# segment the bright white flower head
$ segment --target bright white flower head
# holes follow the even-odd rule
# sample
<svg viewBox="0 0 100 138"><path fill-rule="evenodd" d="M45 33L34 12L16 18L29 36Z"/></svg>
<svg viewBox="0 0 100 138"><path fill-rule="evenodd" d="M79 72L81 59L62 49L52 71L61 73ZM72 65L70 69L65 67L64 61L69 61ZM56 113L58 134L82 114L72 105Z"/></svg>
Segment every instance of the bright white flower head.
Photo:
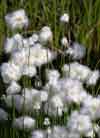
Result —
<svg viewBox="0 0 100 138"><path fill-rule="evenodd" d="M18 29L16 28L21 29L24 27L27 27L29 23L28 18L26 15L25 11L22 9L15 11L11 13L8 13L5 17L6 22L8 26L12 29Z"/></svg>
<svg viewBox="0 0 100 138"><path fill-rule="evenodd" d="M12 54L11 60L13 61L13 63L21 67L22 66L26 63L27 57L26 56L26 52L24 48L23 49L16 51L15 50Z"/></svg>
<svg viewBox="0 0 100 138"><path fill-rule="evenodd" d="M46 138L46 133L44 131L40 130L36 130L32 132L32 137L30 138Z"/></svg>
<svg viewBox="0 0 100 138"><path fill-rule="evenodd" d="M40 66L47 63L51 61L55 58L56 54L48 49L43 48L39 47L36 47L36 44L35 46L30 48L30 55L28 51L27 53L27 63L29 63L31 65Z"/></svg>
<svg viewBox="0 0 100 138"><path fill-rule="evenodd" d="M24 48L23 37L19 34L15 34L13 37L9 38L8 38L5 40L4 49L6 53L12 53L13 51L21 49L23 46Z"/></svg>
<svg viewBox="0 0 100 138"><path fill-rule="evenodd" d="M35 76L37 72L36 69L36 67L31 65L24 65L22 69L22 75L25 75L31 77Z"/></svg>
<svg viewBox="0 0 100 138"><path fill-rule="evenodd" d="M23 47L25 48L29 48L30 47L29 43L29 39L27 38L23 38Z"/></svg>
<svg viewBox="0 0 100 138"><path fill-rule="evenodd" d="M86 48L82 45L79 44L75 42L71 45L73 46L68 47L67 51L66 49L66 54L69 54L73 59L77 60L81 59L85 56L86 50Z"/></svg>
<svg viewBox="0 0 100 138"><path fill-rule="evenodd" d="M12 51L14 47L14 44L15 42L13 38L7 38L5 41L4 47L4 51L7 53L13 52Z"/></svg>
<svg viewBox="0 0 100 138"><path fill-rule="evenodd" d="M96 85L97 82L100 76L100 74L98 70L96 70L92 72L88 80L87 79L87 84L90 85Z"/></svg>
<svg viewBox="0 0 100 138"><path fill-rule="evenodd" d="M68 133L66 128L61 126L54 126L51 130L51 134L48 135L48 138L68 138Z"/></svg>
<svg viewBox="0 0 100 138"><path fill-rule="evenodd" d="M62 47L63 46L67 47L66 46L68 45L68 41L66 37L63 37L61 40Z"/></svg>
<svg viewBox="0 0 100 138"><path fill-rule="evenodd" d="M60 96L58 95L54 95L56 96L51 97L51 99L49 99L49 101L47 105L45 106L45 110L48 114L56 116L61 116L63 112L64 107L63 102Z"/></svg>
<svg viewBox="0 0 100 138"><path fill-rule="evenodd" d="M34 42L32 37L29 37L28 41L30 46L34 46L35 43Z"/></svg>
<svg viewBox="0 0 100 138"><path fill-rule="evenodd" d="M1 108L0 109L0 122L3 121L7 121L8 119L8 113Z"/></svg>
<svg viewBox="0 0 100 138"><path fill-rule="evenodd" d="M41 103L40 99L39 92L38 90L34 89L25 88L24 90L23 88L22 95L25 100L24 104L25 106L24 110L28 112L31 111L32 113L32 110L36 109L40 109L41 107Z"/></svg>
<svg viewBox="0 0 100 138"><path fill-rule="evenodd" d="M14 35L13 38L14 39L16 43L16 47L21 49L23 46L23 38L21 34L18 33Z"/></svg>
<svg viewBox="0 0 100 138"><path fill-rule="evenodd" d="M90 116L84 115L83 115L79 113L76 111L74 111L71 115L68 121L67 128L68 126L69 131L76 132L77 132L81 135L87 136L89 132L93 131L93 126L90 118L88 117Z"/></svg>
<svg viewBox="0 0 100 138"><path fill-rule="evenodd" d="M77 132L69 132L68 134L68 138L80 138L80 134Z"/></svg>
<svg viewBox="0 0 100 138"><path fill-rule="evenodd" d="M91 73L91 71L87 66L79 64L78 62L73 62L69 64L70 65L65 64L62 69L64 76L69 77L69 76L74 79L77 79L83 82L86 82L88 79Z"/></svg>
<svg viewBox="0 0 100 138"><path fill-rule="evenodd" d="M48 99L48 93L45 91L41 90L40 93L40 98L42 102L46 102Z"/></svg>
<svg viewBox="0 0 100 138"><path fill-rule="evenodd" d="M60 76L60 73L56 70L52 69L54 70L51 70L47 69L46 72L46 77L48 81L51 81L58 80Z"/></svg>
<svg viewBox="0 0 100 138"><path fill-rule="evenodd" d="M6 92L8 95L11 94L15 94L20 92L21 88L21 87L16 81L12 81L10 85L7 89Z"/></svg>
<svg viewBox="0 0 100 138"><path fill-rule="evenodd" d="M9 95L5 96L4 100L8 108L9 107L10 108L15 107L16 110L20 113L21 113L23 108L24 99L21 95L15 94L17 95Z"/></svg>
<svg viewBox="0 0 100 138"><path fill-rule="evenodd" d="M12 52L12 56L11 59L14 63L15 64L20 66L24 66L22 65L27 64L31 66L35 65L36 66L40 66L47 63L51 61L56 57L56 53L55 53L48 49L42 48L41 44L38 43L36 44L32 47L27 47L27 43L26 45L26 49L23 44L23 48L19 49L16 49L16 50ZM24 40L25 42L25 39Z"/></svg>
<svg viewBox="0 0 100 138"><path fill-rule="evenodd" d="M68 78L69 79L64 79L60 80L59 84L57 85L61 85L61 90L59 90L63 92L60 93L60 95L63 99L65 103L68 103L66 102L71 103L73 102L79 104L82 102L83 102L87 95L86 91L84 90L81 82L77 80Z"/></svg>
<svg viewBox="0 0 100 138"><path fill-rule="evenodd" d="M35 109L38 110L41 108L42 102L43 102L47 101L48 97L48 94L44 91L40 90L42 91L36 90L38 89L33 89L25 88L24 90L23 88L22 95L25 100L24 102L25 108L23 109L27 112L34 112Z"/></svg>
<svg viewBox="0 0 100 138"><path fill-rule="evenodd" d="M42 49L44 47L39 43L35 43L33 50L34 48L38 49Z"/></svg>
<svg viewBox="0 0 100 138"><path fill-rule="evenodd" d="M31 37L33 42L35 43L39 41L39 37L38 34L34 33L33 33Z"/></svg>
<svg viewBox="0 0 100 138"><path fill-rule="evenodd" d="M23 117L16 118L13 120L13 124L12 124L14 128L16 128L20 130L21 130L25 129L26 131L31 130L33 130L35 126L35 119L28 116L21 116Z"/></svg>
<svg viewBox="0 0 100 138"><path fill-rule="evenodd" d="M46 126L49 126L50 124L50 120L47 116L44 120L43 124Z"/></svg>
<svg viewBox="0 0 100 138"><path fill-rule="evenodd" d="M69 15L66 13L65 13L60 17L60 21L66 23L70 22L69 21Z"/></svg>
<svg viewBox="0 0 100 138"><path fill-rule="evenodd" d="M69 102L73 102L79 104L82 102L83 102L84 98L85 99L87 95L88 94L84 91L77 90L79 91L74 90L74 88L68 91L67 99Z"/></svg>
<svg viewBox="0 0 100 138"><path fill-rule="evenodd" d="M3 63L1 67L1 75L3 79L3 80L5 83L9 83L13 80L15 80L16 81L20 79L21 75L20 67L16 65L13 63Z"/></svg>
<svg viewBox="0 0 100 138"><path fill-rule="evenodd" d="M46 44L47 42L51 42L53 38L53 35L51 30L50 27L46 26L42 28L39 35L39 40L42 44Z"/></svg>
<svg viewBox="0 0 100 138"><path fill-rule="evenodd" d="M45 90L49 92L48 93L52 94L53 95L61 92L61 85L60 85L58 80L56 78L52 79L54 78L50 79L50 80L44 87Z"/></svg>
<svg viewBox="0 0 100 138"><path fill-rule="evenodd" d="M85 114L91 117L92 121L93 120L100 118L100 107L99 109L100 105L100 99L96 98L91 97L93 96L89 96L84 100L83 107L81 109L81 113L84 114Z"/></svg>

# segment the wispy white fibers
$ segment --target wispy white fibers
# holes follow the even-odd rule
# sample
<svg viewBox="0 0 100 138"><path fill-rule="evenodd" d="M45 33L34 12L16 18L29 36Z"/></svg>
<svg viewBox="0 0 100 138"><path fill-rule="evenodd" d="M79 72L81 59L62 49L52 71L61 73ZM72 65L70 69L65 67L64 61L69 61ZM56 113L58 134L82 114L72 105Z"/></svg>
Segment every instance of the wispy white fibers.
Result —
<svg viewBox="0 0 100 138"><path fill-rule="evenodd" d="M10 53L14 48L15 42L13 38L6 38L4 46L4 50L6 53Z"/></svg>
<svg viewBox="0 0 100 138"><path fill-rule="evenodd" d="M45 87L43 88L46 89L48 91L49 95L49 100L52 96L57 95L58 95L59 98L60 96L61 102L62 100L64 105L67 103L74 103L78 104L82 103L87 96L87 93L83 87L82 82L80 82L80 81L76 79L66 78L61 78L63 79L59 79L55 81L55 79L52 79L52 81L47 83ZM57 102L56 99L55 102Z"/></svg>
<svg viewBox="0 0 100 138"><path fill-rule="evenodd" d="M3 79L3 80L5 83L9 83L13 80L15 80L16 81L20 79L21 75L21 71L19 66L14 64L15 63L11 63L10 62L6 63L3 63L1 66L1 75Z"/></svg>
<svg viewBox="0 0 100 138"><path fill-rule="evenodd" d="M22 130L25 129L26 131L33 130L35 126L35 119L28 116L22 116L18 118L15 118L13 121L13 122L12 126L15 128L20 129L18 130Z"/></svg>
<svg viewBox="0 0 100 138"><path fill-rule="evenodd" d="M21 29L24 27L26 28L28 26L29 22L28 18L24 10L25 9L21 9L16 11L15 11L11 13L9 13L5 16L5 20L8 26L12 29L18 29L16 28Z"/></svg>
<svg viewBox="0 0 100 138"><path fill-rule="evenodd" d="M54 70L53 68L53 70L47 69L46 72L46 78L49 82L50 81L58 80L60 76L60 72L59 74L58 70Z"/></svg>
<svg viewBox="0 0 100 138"><path fill-rule="evenodd" d="M40 98L41 102L47 102L48 98L48 94L47 91L42 90L38 92L40 92Z"/></svg>
<svg viewBox="0 0 100 138"><path fill-rule="evenodd" d="M44 117L44 122L42 123L46 126L50 126L51 122L50 124L50 120L47 116L45 119Z"/></svg>
<svg viewBox="0 0 100 138"><path fill-rule="evenodd" d="M46 69L46 80L48 81L45 86L44 89L46 89L49 93L49 91L53 93L55 93L59 91L60 91L60 85L58 85L58 81L60 77L60 72L59 74L58 70L54 69L50 70L51 69Z"/></svg>
<svg viewBox="0 0 100 138"><path fill-rule="evenodd" d="M23 110L24 103L24 99L21 95L15 94L17 95L8 95L4 97L4 100L8 108L13 108L14 107L20 114Z"/></svg>
<svg viewBox="0 0 100 138"><path fill-rule="evenodd" d="M39 41L39 35L35 33L34 32L30 38L29 36L29 45L33 46L35 43Z"/></svg>
<svg viewBox="0 0 100 138"><path fill-rule="evenodd" d="M86 82L88 79L92 71L88 68L90 67L77 63L79 62L73 62L69 64L65 64L62 69L63 73L64 76L74 78L72 79L77 79L83 82Z"/></svg>
<svg viewBox="0 0 100 138"><path fill-rule="evenodd" d="M69 15L66 13L65 13L60 17L60 21L66 23L70 22L69 21Z"/></svg>
<svg viewBox="0 0 100 138"><path fill-rule="evenodd" d="M11 37L7 37L4 44L4 49L6 53L12 53L14 51L18 50L22 50L22 48L28 48L32 46L36 45L37 48L38 37L40 37L38 35L34 33L32 36L25 38L20 34L18 33L16 34Z"/></svg>
<svg viewBox="0 0 100 138"><path fill-rule="evenodd" d="M23 37L18 33L16 34L12 37L9 38L9 37L6 38L4 46L4 49L6 53L12 53L13 51L21 49L23 47L24 47Z"/></svg>
<svg viewBox="0 0 100 138"><path fill-rule="evenodd" d="M96 70L92 72L88 80L87 79L87 84L90 85L96 85L97 82L100 77L100 73L99 70Z"/></svg>
<svg viewBox="0 0 100 138"><path fill-rule="evenodd" d="M46 84L44 87L45 90L49 92L47 93L50 93L50 95L53 95L60 92L61 90L61 85L59 85L59 81L56 79L52 80L51 80L47 83Z"/></svg>
<svg viewBox="0 0 100 138"><path fill-rule="evenodd" d="M81 63L75 62L73 62L69 64L65 64L62 68L63 74L63 76L68 77L79 80L83 82L88 85L96 85L97 82L100 76L100 74L98 70L96 70L92 71L88 66L80 64Z"/></svg>
<svg viewBox="0 0 100 138"><path fill-rule="evenodd" d="M51 128L51 132L48 136L48 138L68 138L68 136L67 129L65 127L59 126L53 126L53 128Z"/></svg>
<svg viewBox="0 0 100 138"><path fill-rule="evenodd" d="M26 60L28 60L27 57L28 59L26 52L27 51L23 48L24 49L14 51L11 56L11 59L13 63L21 67L22 66L25 64L26 64Z"/></svg>
<svg viewBox="0 0 100 138"><path fill-rule="evenodd" d="M68 138L80 138L80 134L77 132L69 132L68 130Z"/></svg>
<svg viewBox="0 0 100 138"><path fill-rule="evenodd" d="M82 45L78 44L77 42L73 42L72 46L68 47L67 51L66 49L66 54L69 54L72 58L76 60L81 59L85 56L86 52L86 48Z"/></svg>
<svg viewBox="0 0 100 138"><path fill-rule="evenodd" d="M30 54L27 50L27 63L28 61L31 66L32 64L36 66L40 66L47 63L52 61L56 56L56 54L48 49L40 47L39 47L35 45L35 46L30 48Z"/></svg>
<svg viewBox="0 0 100 138"><path fill-rule="evenodd" d="M62 46L68 47L66 46L68 46L68 42L67 37L63 37L61 40L61 42Z"/></svg>
<svg viewBox="0 0 100 138"><path fill-rule="evenodd" d="M63 114L64 105L62 100L60 96L59 95L55 95L51 97L48 102L45 106L45 112L49 114L49 115L60 116Z"/></svg>
<svg viewBox="0 0 100 138"><path fill-rule="evenodd" d="M34 110L39 110L41 108L42 102L46 102L48 99L48 93L45 91L39 90L41 91L34 89L25 88L24 90L23 88L22 95L25 100L24 99L24 103L25 107L24 105L25 108L24 108L26 112L34 112Z"/></svg>
<svg viewBox="0 0 100 138"><path fill-rule="evenodd" d="M84 115L79 113L76 111L72 112L72 113L68 121L67 128L68 128L70 132L76 132L77 134L77 132L81 135L79 136L83 135L86 136L89 134L87 133L93 132L93 127L90 117L88 115Z"/></svg>
<svg viewBox="0 0 100 138"><path fill-rule="evenodd" d="M16 81L12 81L6 90L6 93L9 94L15 94L20 92L21 88L21 87Z"/></svg>
<svg viewBox="0 0 100 138"><path fill-rule="evenodd" d="M41 30L39 35L39 39L40 43L44 44L42 45L47 44L47 42L51 42L53 38L53 35L50 27L46 26L44 26Z"/></svg>
<svg viewBox="0 0 100 138"><path fill-rule="evenodd" d="M31 65L24 65L22 69L22 74L27 76L32 77L36 75L37 71L36 72L36 67Z"/></svg>
<svg viewBox="0 0 100 138"><path fill-rule="evenodd" d="M99 109L100 105L100 99L95 97L93 97L89 95L90 96L86 96L88 97L84 100L83 105L81 109L81 113L86 115L91 116L89 117L93 120L97 120L96 119L100 118L100 107Z"/></svg>
<svg viewBox="0 0 100 138"><path fill-rule="evenodd" d="M31 135L31 138L48 138L45 136L47 136L45 131L41 130L37 129L39 130L34 130Z"/></svg>
<svg viewBox="0 0 100 138"><path fill-rule="evenodd" d="M87 95L87 94L83 87L81 82L77 80L68 78L69 79L62 79L59 83L59 85L61 85L60 95L63 99L64 102L71 103L75 103L79 104L83 102Z"/></svg>

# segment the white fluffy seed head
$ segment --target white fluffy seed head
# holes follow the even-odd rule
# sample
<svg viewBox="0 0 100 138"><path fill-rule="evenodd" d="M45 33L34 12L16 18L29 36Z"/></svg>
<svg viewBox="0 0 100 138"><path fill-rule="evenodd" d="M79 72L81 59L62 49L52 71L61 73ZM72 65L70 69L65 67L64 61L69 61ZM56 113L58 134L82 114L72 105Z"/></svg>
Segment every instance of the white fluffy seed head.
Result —
<svg viewBox="0 0 100 138"><path fill-rule="evenodd" d="M49 115L60 116L62 115L64 106L63 103L63 102L59 95L54 95L56 96L50 97L52 98L48 100L50 101L45 105L45 113L46 111Z"/></svg>
<svg viewBox="0 0 100 138"><path fill-rule="evenodd" d="M35 43L39 41L39 37L38 34L35 33L34 32L32 36L31 36L34 42Z"/></svg>
<svg viewBox="0 0 100 138"><path fill-rule="evenodd" d="M15 11L11 13L9 13L5 16L5 20L7 24L12 30L17 29L22 29L23 27L27 27L29 23L28 17L27 17L25 12L24 9L20 9L20 10Z"/></svg>
<svg viewBox="0 0 100 138"><path fill-rule="evenodd" d="M49 126L50 124L50 120L47 116L44 120L43 124L46 126Z"/></svg>
<svg viewBox="0 0 100 138"><path fill-rule="evenodd" d="M86 115L91 116L89 117L93 120L97 120L96 119L100 118L100 108L99 110L100 104L100 100L97 98L91 97L93 96L89 96L84 100L83 105L83 107L81 109L81 113Z"/></svg>
<svg viewBox="0 0 100 138"><path fill-rule="evenodd" d="M34 118L32 118L28 116L21 116L23 117L15 118L13 121L12 127L13 125L13 127L18 129L21 130L25 129L26 131L33 130L35 126L35 122Z"/></svg>
<svg viewBox="0 0 100 138"><path fill-rule="evenodd" d="M89 135L89 131L90 133L93 129L92 122L89 116L88 115L84 115L79 113L76 111L72 112L72 113L69 119L67 126L69 130L73 132L77 132L81 135L87 136L88 133Z"/></svg>
<svg viewBox="0 0 100 138"><path fill-rule="evenodd" d="M64 77L65 76L66 77L70 76L71 78L79 80L86 83L86 82L88 79L91 73L91 71L88 66L83 65L78 63L79 62L73 62L69 64L65 64L62 69Z"/></svg>
<svg viewBox="0 0 100 138"><path fill-rule="evenodd" d="M40 93L40 98L42 102L46 102L48 99L48 93L45 91L41 90Z"/></svg>
<svg viewBox="0 0 100 138"><path fill-rule="evenodd" d="M4 49L5 53L11 53L14 47L14 44L15 42L13 38L7 38L5 41L4 45Z"/></svg>
<svg viewBox="0 0 100 138"><path fill-rule="evenodd" d="M70 22L69 21L69 15L66 13L65 13L60 17L60 21L66 23Z"/></svg>
<svg viewBox="0 0 100 138"><path fill-rule="evenodd" d="M67 51L66 49L66 54L69 54L70 55L72 59L77 60L84 58L84 57L86 53L86 48L82 45L76 42L73 42L72 46L68 47Z"/></svg>
<svg viewBox="0 0 100 138"><path fill-rule="evenodd" d="M68 41L66 37L64 37L61 39L61 43L63 47L64 46L67 47L68 45Z"/></svg>
<svg viewBox="0 0 100 138"><path fill-rule="evenodd" d="M20 92L21 88L21 87L16 81L12 81L10 85L7 89L6 92L8 95L11 94L15 94Z"/></svg>
<svg viewBox="0 0 100 138"><path fill-rule="evenodd" d="M60 76L60 73L56 70L53 69L53 70L46 69L46 77L48 81L58 80Z"/></svg>
<svg viewBox="0 0 100 138"><path fill-rule="evenodd" d="M50 27L46 26L42 28L39 35L39 39L40 43L45 44L48 42L51 42L53 38L53 35L51 30Z"/></svg>
<svg viewBox="0 0 100 138"><path fill-rule="evenodd" d="M10 83L13 79L15 81L19 80L21 76L21 72L20 67L16 65L13 63L9 63L11 62L7 63L3 63L1 67L1 75L3 79L4 83Z"/></svg>
<svg viewBox="0 0 100 138"><path fill-rule="evenodd" d="M39 130L34 130L32 133L32 137L30 138L46 138L46 134L45 131Z"/></svg>
<svg viewBox="0 0 100 138"><path fill-rule="evenodd" d="M37 71L36 72L36 67L31 65L24 65L22 69L22 74L27 76L32 77L36 75Z"/></svg>
<svg viewBox="0 0 100 138"><path fill-rule="evenodd" d="M51 134L49 134L49 138L68 138L67 135L68 137L68 133L66 128L61 126L53 126L53 128L51 128Z"/></svg>
<svg viewBox="0 0 100 138"><path fill-rule="evenodd" d="M100 76L100 72L97 70L96 70L92 72L89 78L86 83L88 84L86 85L96 85L97 82Z"/></svg>

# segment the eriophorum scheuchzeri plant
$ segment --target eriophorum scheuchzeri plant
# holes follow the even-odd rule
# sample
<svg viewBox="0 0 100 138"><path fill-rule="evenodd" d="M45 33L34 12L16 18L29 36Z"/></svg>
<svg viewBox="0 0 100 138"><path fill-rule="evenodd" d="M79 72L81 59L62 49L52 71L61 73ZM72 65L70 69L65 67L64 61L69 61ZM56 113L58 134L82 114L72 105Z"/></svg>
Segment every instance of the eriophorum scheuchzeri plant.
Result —
<svg viewBox="0 0 100 138"><path fill-rule="evenodd" d="M26 133L27 131L29 138L74 138L89 137L94 138L97 134L100 138L100 128L97 122L100 118L100 96L98 95L94 97L90 88L96 84L100 76L99 70L92 70L87 66L80 63L84 57L86 53L85 47L76 42L72 42L67 36L62 36L61 41L60 39L61 49L59 49L54 46L53 32L49 26L45 26L40 30L34 33L27 37L18 32L21 29L26 29L25 33L26 35L29 20L24 10L20 8L20 10L7 14L5 18L7 25L13 32L13 36L6 38L4 45L4 51L7 56L7 61L2 63L0 68L1 74L2 79L4 84L5 90L1 98L2 109L0 107L0 120L2 123L5 122L5 124L9 122L12 129ZM65 13L60 17L60 22L65 28L69 21L69 15ZM62 65L60 63L63 59ZM56 63L58 64L56 67Z"/></svg>

